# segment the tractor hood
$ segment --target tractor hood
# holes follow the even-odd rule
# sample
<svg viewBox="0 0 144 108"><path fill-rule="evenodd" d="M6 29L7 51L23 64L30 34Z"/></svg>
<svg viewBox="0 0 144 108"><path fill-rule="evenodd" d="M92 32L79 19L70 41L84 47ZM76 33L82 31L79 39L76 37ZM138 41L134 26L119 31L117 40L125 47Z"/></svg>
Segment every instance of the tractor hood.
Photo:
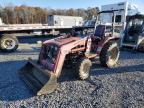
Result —
<svg viewBox="0 0 144 108"><path fill-rule="evenodd" d="M60 37L49 40L48 40L42 43L45 45L52 44L54 44L60 47L60 46L68 44L76 41L82 39L80 37L68 36L60 36Z"/></svg>

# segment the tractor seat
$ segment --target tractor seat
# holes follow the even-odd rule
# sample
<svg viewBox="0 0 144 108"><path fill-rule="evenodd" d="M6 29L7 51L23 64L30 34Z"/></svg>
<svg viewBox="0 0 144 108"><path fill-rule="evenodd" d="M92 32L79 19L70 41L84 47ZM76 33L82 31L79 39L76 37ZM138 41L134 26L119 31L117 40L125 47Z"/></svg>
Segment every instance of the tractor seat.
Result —
<svg viewBox="0 0 144 108"><path fill-rule="evenodd" d="M94 35L96 37L100 39L104 36L105 30L105 25L98 25L96 28Z"/></svg>
<svg viewBox="0 0 144 108"><path fill-rule="evenodd" d="M105 25L98 25L96 28L94 35L92 37L92 42L94 43L98 43L100 40L101 42L101 40L105 35Z"/></svg>

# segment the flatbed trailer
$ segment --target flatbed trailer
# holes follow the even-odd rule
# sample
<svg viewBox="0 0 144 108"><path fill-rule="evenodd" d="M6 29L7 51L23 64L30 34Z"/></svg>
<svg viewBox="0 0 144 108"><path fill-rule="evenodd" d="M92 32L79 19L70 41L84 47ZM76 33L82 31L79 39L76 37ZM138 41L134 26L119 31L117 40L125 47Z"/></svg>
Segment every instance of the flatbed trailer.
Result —
<svg viewBox="0 0 144 108"><path fill-rule="evenodd" d="M3 23L1 17L0 20L0 50L4 51L9 52L15 51L18 47L19 43L18 42L17 36L26 34L42 35L57 35L63 33L70 33L74 25L75 26L82 26L83 22L83 18L82 17L72 16L67 16L55 15L52 15L48 16L48 23L44 24L5 24Z"/></svg>
<svg viewBox="0 0 144 108"><path fill-rule="evenodd" d="M8 25L4 24L2 25L0 25L0 49L1 51L10 52L14 51L18 48L19 42L18 43L17 35L30 34L37 33L41 33L38 35L43 35L47 34L48 36L48 34L57 35L60 33L67 33L71 32L71 31L73 27L74 26L48 26L48 24L12 24Z"/></svg>
<svg viewBox="0 0 144 108"><path fill-rule="evenodd" d="M54 30L60 31L68 29L68 30L73 28L71 27L73 26L49 26L45 24L16 24L12 25L1 25L0 28L0 34L11 33L22 33L20 32L25 33L31 33L36 31L40 31L43 33L41 34L47 33L51 33L52 32L53 35L55 35L54 32L51 31L55 31Z"/></svg>

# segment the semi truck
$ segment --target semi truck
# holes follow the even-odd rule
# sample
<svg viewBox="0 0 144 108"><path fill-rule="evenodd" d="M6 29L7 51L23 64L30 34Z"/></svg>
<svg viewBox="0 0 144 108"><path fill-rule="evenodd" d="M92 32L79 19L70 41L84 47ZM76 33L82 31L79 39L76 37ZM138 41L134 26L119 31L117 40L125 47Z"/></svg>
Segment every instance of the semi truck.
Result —
<svg viewBox="0 0 144 108"><path fill-rule="evenodd" d="M48 21L50 21L46 24L4 24L0 18L0 50L6 52L12 52L16 50L18 48L19 44L17 37L18 33L19 35L23 34L22 35L26 33L27 34L31 34L35 32L41 32L42 35L47 34L58 35L60 33L68 33L72 30L73 26L81 26L83 22L83 21L82 17L66 16L55 16L50 15L52 16L48 16ZM70 22L72 23L69 23Z"/></svg>

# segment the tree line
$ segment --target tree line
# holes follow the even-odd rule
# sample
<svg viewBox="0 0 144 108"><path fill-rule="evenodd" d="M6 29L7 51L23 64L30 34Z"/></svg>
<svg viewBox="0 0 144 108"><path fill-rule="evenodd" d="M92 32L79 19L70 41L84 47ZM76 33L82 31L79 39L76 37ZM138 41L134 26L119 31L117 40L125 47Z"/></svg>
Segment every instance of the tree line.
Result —
<svg viewBox="0 0 144 108"><path fill-rule="evenodd" d="M32 7L24 5L18 6L8 5L4 7L0 6L0 17L5 24L25 24L42 23L47 23L47 16L50 15L58 15L75 16L80 16L84 18L86 20L92 19L93 16L96 16L99 11L99 8L97 7L90 7L86 9L72 9L74 8L66 9L54 9L46 8L36 7Z"/></svg>

